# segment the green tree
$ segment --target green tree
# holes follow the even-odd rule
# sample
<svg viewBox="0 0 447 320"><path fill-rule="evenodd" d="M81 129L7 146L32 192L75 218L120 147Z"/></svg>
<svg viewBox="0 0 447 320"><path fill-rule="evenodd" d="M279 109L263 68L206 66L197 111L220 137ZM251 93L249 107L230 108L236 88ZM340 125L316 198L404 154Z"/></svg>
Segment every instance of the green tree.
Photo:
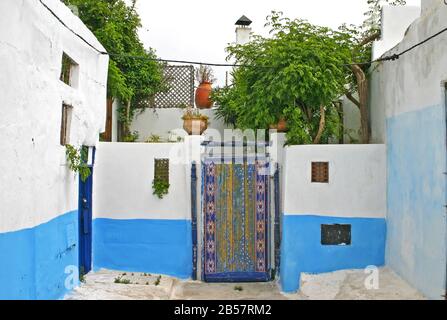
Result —
<svg viewBox="0 0 447 320"><path fill-rule="evenodd" d="M141 25L141 21L135 9L136 0L133 0L129 7L124 0L62 0L67 5L72 5L78 7L79 17L93 33L110 54L107 94L110 99L118 98L124 105L120 109L120 121L123 126L123 137L130 134L129 128L135 112L139 106L138 101L150 99L155 93L164 90L165 86L163 78L162 65L156 61L155 51L151 48L146 49L138 37L138 30Z"/></svg>
<svg viewBox="0 0 447 320"><path fill-rule="evenodd" d="M327 143L329 138L339 133L339 120L334 102L346 92L346 69L344 65L352 61L351 38L349 34L333 30L329 28L316 26L304 20L297 19L293 20L283 17L282 13L274 12L267 18L266 26L270 28L271 37L254 36L251 42L244 45L232 45L227 48L230 58L234 58L240 67L233 70L233 86L219 90L212 96L218 104L218 116L240 128L267 128L282 118L286 118L288 126L287 143L292 144Z"/></svg>
<svg viewBox="0 0 447 320"><path fill-rule="evenodd" d="M370 132L368 102L368 72L372 64L354 63L371 61L372 42L380 37L381 9L382 4L404 5L406 0L367 0L369 9L365 13L365 21L359 26L343 24L337 31L313 25L301 19L291 20L274 11L267 19L267 26L271 28L271 38L256 36L246 45L233 45L228 48L229 58L235 58L237 64L246 65L233 70L233 86L217 89L213 96L218 105L218 116L228 123L240 128L266 128L284 116L287 120L288 126L287 141L291 144L327 143L330 137L338 136L340 142L343 136L341 110L339 100L344 94L359 108L361 117L361 142L369 143Z"/></svg>

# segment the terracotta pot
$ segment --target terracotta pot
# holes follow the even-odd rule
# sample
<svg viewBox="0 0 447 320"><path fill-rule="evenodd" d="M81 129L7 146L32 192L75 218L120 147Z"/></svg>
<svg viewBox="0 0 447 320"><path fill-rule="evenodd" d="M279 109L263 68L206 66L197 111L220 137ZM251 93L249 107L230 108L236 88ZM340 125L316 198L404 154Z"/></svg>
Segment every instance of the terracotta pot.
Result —
<svg viewBox="0 0 447 320"><path fill-rule="evenodd" d="M210 96L212 89L211 83L207 82L204 82L200 84L196 90L195 95L195 103L198 108L202 109L206 109L211 108L211 107L213 103L210 98Z"/></svg>
<svg viewBox="0 0 447 320"><path fill-rule="evenodd" d="M281 118L278 122L277 124L271 125L270 124L270 129L276 129L278 133L279 132L286 132L287 130L287 121L283 118Z"/></svg>
<svg viewBox="0 0 447 320"><path fill-rule="evenodd" d="M186 132L190 135L200 135L206 130L208 125L208 121L203 119L185 119L183 123L183 127ZM193 127L195 130L199 129L199 132L194 132L193 134Z"/></svg>

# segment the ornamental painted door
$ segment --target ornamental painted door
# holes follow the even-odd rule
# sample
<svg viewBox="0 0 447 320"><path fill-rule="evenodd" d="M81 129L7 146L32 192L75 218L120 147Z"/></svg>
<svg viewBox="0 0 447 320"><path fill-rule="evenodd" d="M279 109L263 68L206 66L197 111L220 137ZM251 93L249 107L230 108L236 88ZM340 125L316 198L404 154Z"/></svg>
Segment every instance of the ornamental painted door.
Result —
<svg viewBox="0 0 447 320"><path fill-rule="evenodd" d="M268 238L269 232L269 163L267 158L258 159L251 161L245 160L235 164L234 158L231 163L214 162L210 160L205 160L202 165L203 171L203 188L202 192L203 200L204 225L203 250L203 280L209 282L270 281L269 252Z"/></svg>

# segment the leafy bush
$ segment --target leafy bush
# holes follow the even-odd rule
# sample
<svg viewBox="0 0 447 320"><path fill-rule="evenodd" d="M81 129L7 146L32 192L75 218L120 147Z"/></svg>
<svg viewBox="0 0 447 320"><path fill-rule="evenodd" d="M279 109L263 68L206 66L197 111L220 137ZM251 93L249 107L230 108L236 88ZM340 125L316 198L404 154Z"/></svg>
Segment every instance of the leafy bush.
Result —
<svg viewBox="0 0 447 320"><path fill-rule="evenodd" d="M66 144L66 155L68 162L69 168L74 172L79 174L82 181L85 182L90 175L91 171L86 162L88 155L88 149L82 147L78 149L71 145Z"/></svg>
<svg viewBox="0 0 447 320"><path fill-rule="evenodd" d="M160 179L154 178L152 185L153 191L153 195L155 195L160 199L161 199L166 195L167 195L169 190L170 184L164 180L162 179Z"/></svg>

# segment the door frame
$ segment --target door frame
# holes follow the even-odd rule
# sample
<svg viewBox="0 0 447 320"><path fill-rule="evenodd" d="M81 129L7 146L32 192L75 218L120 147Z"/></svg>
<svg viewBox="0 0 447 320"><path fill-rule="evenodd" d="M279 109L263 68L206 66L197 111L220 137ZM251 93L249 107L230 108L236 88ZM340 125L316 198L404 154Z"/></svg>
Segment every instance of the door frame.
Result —
<svg viewBox="0 0 447 320"><path fill-rule="evenodd" d="M256 160L260 159L266 161L268 172L266 179L266 186L267 188L265 202L265 207L267 208L268 216L266 220L265 230L265 258L266 270L262 272L230 272L210 274L206 275L205 272L205 229L204 224L206 220L205 217L205 209L203 195L204 197L205 179L204 164L211 159L216 159L216 157L210 156L202 157L201 165L202 179L200 189L201 187L201 198L200 202L202 206L201 215L202 232L200 236L202 244L201 249L201 277L203 281L208 282L266 282L274 280L275 276L273 273L274 268L273 263L275 263L271 258L271 251L276 249L271 247L271 242L272 238L275 238L275 232L271 233L271 225L275 223L276 212L271 213L273 211L271 206L272 198L271 190L273 186L271 182L271 159L268 154L260 156L256 155ZM235 161L234 155L231 160L233 164ZM246 161L245 156L243 161Z"/></svg>

